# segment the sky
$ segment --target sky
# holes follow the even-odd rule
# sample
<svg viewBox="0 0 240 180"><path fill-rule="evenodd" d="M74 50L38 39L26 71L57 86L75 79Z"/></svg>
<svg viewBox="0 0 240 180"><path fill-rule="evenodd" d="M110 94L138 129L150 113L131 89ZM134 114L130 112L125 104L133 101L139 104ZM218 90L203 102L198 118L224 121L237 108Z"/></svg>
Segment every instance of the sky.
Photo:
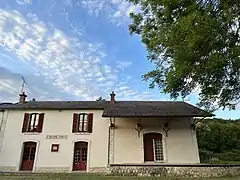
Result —
<svg viewBox="0 0 240 180"><path fill-rule="evenodd" d="M155 67L147 59L147 53L144 44L142 44L139 36L135 35L131 36L128 30L128 26L131 22L129 17L129 13L137 10L137 7L130 4L124 0L0 0L0 102L17 102L19 98L18 96L21 90L22 75L27 83L24 88L29 100L33 98L37 100L95 100L101 96L109 100L109 95L113 90L116 94L116 100L154 100L158 101L167 100L171 100L169 94L164 94L158 89L149 89L149 83L142 80L142 75L152 70ZM240 107L235 111L221 110L215 111L216 117L236 119L240 117ZM194 105L198 102L198 90L184 100Z"/></svg>

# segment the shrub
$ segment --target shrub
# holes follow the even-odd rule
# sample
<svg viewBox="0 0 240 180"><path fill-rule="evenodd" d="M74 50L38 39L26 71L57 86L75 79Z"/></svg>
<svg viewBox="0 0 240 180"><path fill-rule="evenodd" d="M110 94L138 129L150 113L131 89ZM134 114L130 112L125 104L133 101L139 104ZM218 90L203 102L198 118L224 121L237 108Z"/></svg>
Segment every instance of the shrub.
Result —
<svg viewBox="0 0 240 180"><path fill-rule="evenodd" d="M206 150L201 150L200 148L199 153L201 163L202 162L206 162L210 160L210 159L214 157L214 153L210 151Z"/></svg>
<svg viewBox="0 0 240 180"><path fill-rule="evenodd" d="M214 157L216 157L220 160L229 161L240 161L240 150L234 150L230 152L218 153L214 154Z"/></svg>

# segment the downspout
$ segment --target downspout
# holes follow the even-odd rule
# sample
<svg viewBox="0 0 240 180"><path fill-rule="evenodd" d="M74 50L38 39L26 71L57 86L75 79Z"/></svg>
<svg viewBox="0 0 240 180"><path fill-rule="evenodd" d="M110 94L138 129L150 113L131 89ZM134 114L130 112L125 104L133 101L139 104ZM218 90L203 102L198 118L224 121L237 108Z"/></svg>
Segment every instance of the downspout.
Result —
<svg viewBox="0 0 240 180"><path fill-rule="evenodd" d="M108 159L108 167L110 164L110 136L111 130L111 126L109 125L108 128L108 155L107 153ZM110 118L110 123L108 123L111 124L111 116Z"/></svg>
<svg viewBox="0 0 240 180"><path fill-rule="evenodd" d="M114 132L115 124L115 117L110 117L110 124L108 128L109 128L108 131L108 167L112 162L113 164L114 152L114 134L115 130Z"/></svg>
<svg viewBox="0 0 240 180"><path fill-rule="evenodd" d="M207 117L204 117L198 120L193 119L193 118L190 119L191 129L192 143L194 143L196 147L196 157L199 161L200 162L199 148L198 144L198 140L196 130L196 124L201 121L205 119Z"/></svg>
<svg viewBox="0 0 240 180"><path fill-rule="evenodd" d="M113 131L112 146L112 162L114 165L114 160L115 154L114 156L115 146L115 117L113 117L113 122L114 126Z"/></svg>
<svg viewBox="0 0 240 180"><path fill-rule="evenodd" d="M1 120L0 129L0 155L1 153L2 147L2 143L4 138L6 125L8 117L9 111L10 110L5 111L4 109L2 112Z"/></svg>
<svg viewBox="0 0 240 180"><path fill-rule="evenodd" d="M1 121L0 128L0 132L1 134L3 124L4 116L4 110L0 110L1 113L2 111Z"/></svg>

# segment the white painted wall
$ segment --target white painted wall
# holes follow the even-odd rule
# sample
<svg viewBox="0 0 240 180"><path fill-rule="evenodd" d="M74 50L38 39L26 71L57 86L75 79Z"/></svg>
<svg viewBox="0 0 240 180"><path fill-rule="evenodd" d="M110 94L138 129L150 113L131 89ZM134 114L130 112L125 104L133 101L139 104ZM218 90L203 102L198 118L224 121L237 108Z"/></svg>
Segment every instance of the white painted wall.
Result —
<svg viewBox="0 0 240 180"><path fill-rule="evenodd" d="M134 129L136 124L139 121L135 118L116 118L115 121L116 128L114 131L114 145L113 158L111 162L116 164L127 163L144 163L143 133L152 132L157 132L162 134L163 140L164 163L176 164L181 163L200 163L198 149L195 130L194 132L190 126L191 118L176 118L171 120L169 124L170 129L168 132L168 138L166 135L162 128L163 128L163 124L168 119L158 118L144 118L140 121L144 129L141 132L139 138L137 131Z"/></svg>
<svg viewBox="0 0 240 180"><path fill-rule="evenodd" d="M31 140L38 143L35 161L34 170L39 171L50 170L48 171L58 170L71 171L72 167L74 143L76 141L86 141L89 143L88 150L88 163L87 170L94 168L102 168L107 167L108 159L108 134L109 118L102 118L102 110L91 110L81 111L65 110L21 111L16 110L8 112L8 116L5 116L5 129L2 144L0 144L2 146L0 154L0 170L18 171L20 166L22 149L23 142ZM164 141L164 155L165 163L198 163L199 159L195 132L190 127L190 119L173 119L170 123L171 130L169 131L169 135L167 138L162 130L164 119L154 118L146 118L141 121L144 128L139 138L136 130L134 129L137 122L137 118L115 118L116 129L113 132L113 140L114 140L111 157L111 163L144 163L143 148L143 133L150 132L158 132L162 133ZM94 113L93 126L93 133L89 134L82 134L72 133L72 118L74 112L78 113L85 112ZM37 134L21 133L24 114L26 112L45 113L45 115L42 133ZM68 139L52 140L46 139L46 135L68 135ZM51 152L51 144L56 144L54 143L60 144L59 152Z"/></svg>
<svg viewBox="0 0 240 180"><path fill-rule="evenodd" d="M27 111L28 113L35 112L40 113L44 112L45 114L43 129L42 133L21 133L24 114L24 111L10 111L7 121L5 132L4 139L2 143L2 150L0 156L0 167L7 167L18 170L20 166L21 153L22 147L23 142L31 140L38 142L37 152L36 156L35 165L36 169L46 169L55 167L66 170L67 169L72 170L73 153L74 145L74 141L85 141L89 142L88 163L88 168L101 167L106 167L108 159L107 155L108 129L109 120L101 118L102 112L101 110L88 111L90 110L82 111L76 111L62 110L61 112L57 110L48 111ZM82 134L72 133L72 119L74 112L78 113L85 112L87 113L90 112L94 113L93 126L93 133L89 134ZM46 135L68 135L68 139L52 140L46 139ZM59 152L51 152L51 144L55 144L59 144Z"/></svg>

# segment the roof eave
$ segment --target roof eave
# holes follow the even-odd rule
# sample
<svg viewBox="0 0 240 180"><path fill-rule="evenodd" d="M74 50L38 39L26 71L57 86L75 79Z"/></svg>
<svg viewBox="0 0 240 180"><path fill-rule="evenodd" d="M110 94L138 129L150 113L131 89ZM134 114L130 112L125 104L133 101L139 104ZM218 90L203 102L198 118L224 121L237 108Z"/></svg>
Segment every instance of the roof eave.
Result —
<svg viewBox="0 0 240 180"><path fill-rule="evenodd" d="M9 107L7 108L1 108L4 110L104 110L104 108L35 108L31 107L27 108L29 107L23 108L15 108L17 107L13 108Z"/></svg>
<svg viewBox="0 0 240 180"><path fill-rule="evenodd" d="M161 115L104 115L103 113L102 117L119 117L124 118L139 117L205 117L203 118L215 116L216 115L206 115L208 116L204 115L199 115L201 114L195 115L190 114L192 115L163 115L165 116Z"/></svg>

